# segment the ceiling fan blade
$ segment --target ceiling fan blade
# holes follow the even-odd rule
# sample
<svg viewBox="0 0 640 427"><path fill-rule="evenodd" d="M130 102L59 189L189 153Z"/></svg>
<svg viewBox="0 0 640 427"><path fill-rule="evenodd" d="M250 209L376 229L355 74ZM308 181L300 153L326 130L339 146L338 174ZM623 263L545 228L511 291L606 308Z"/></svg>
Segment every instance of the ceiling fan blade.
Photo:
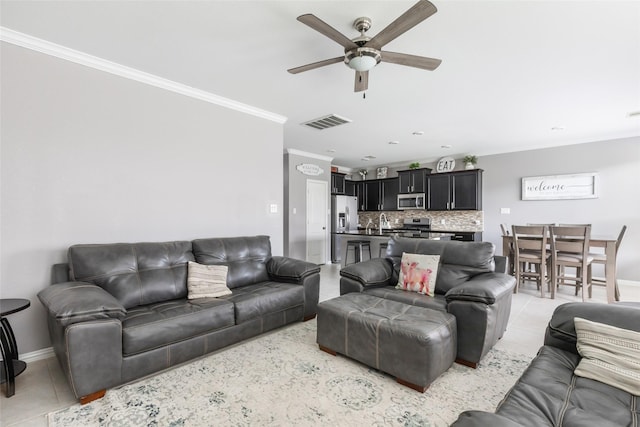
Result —
<svg viewBox="0 0 640 427"><path fill-rule="evenodd" d="M366 45L377 49L381 49L385 45L407 31L437 12L437 8L432 3L427 0L421 0L395 20L370 40Z"/></svg>
<svg viewBox="0 0 640 427"><path fill-rule="evenodd" d="M305 14L298 17L297 20L317 31L341 45L346 49L353 49L358 47L356 44L344 35L329 25L312 14Z"/></svg>
<svg viewBox="0 0 640 427"><path fill-rule="evenodd" d="M340 62L344 62L344 56L340 56L342 57L337 57L301 66L287 70L290 74L295 74L314 69Z"/></svg>
<svg viewBox="0 0 640 427"><path fill-rule="evenodd" d="M442 60L438 59L425 57L406 54L393 52L383 51L381 55L381 61L391 63L419 68L432 71L436 69L441 64Z"/></svg>
<svg viewBox="0 0 640 427"><path fill-rule="evenodd" d="M366 71L362 72L356 71L355 74L355 81L354 92L358 92L367 90L368 86L368 81L369 71Z"/></svg>

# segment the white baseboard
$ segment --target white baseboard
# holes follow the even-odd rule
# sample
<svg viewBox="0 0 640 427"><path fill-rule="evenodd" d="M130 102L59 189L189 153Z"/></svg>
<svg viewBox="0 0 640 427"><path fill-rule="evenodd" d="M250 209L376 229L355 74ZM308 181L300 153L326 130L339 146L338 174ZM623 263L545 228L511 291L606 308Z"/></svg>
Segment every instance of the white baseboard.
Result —
<svg viewBox="0 0 640 427"><path fill-rule="evenodd" d="M28 363L36 361L55 357L54 349L51 347L46 348L27 353L20 354L19 356L20 360L24 361L24 362Z"/></svg>

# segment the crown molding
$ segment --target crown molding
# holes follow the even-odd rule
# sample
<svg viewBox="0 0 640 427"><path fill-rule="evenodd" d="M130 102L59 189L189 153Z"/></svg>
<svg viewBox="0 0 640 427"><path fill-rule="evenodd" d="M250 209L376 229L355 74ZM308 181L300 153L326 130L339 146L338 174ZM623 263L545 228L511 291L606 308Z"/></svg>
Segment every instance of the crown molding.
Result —
<svg viewBox="0 0 640 427"><path fill-rule="evenodd" d="M285 153L316 159L330 162L334 159L331 157L317 154L306 152L299 150L295 149L287 148Z"/></svg>
<svg viewBox="0 0 640 427"><path fill-rule="evenodd" d="M287 122L287 117L248 105L173 81L101 58L19 32L0 26L0 40L15 45L92 68L115 75L173 92L220 106L269 120L281 124Z"/></svg>

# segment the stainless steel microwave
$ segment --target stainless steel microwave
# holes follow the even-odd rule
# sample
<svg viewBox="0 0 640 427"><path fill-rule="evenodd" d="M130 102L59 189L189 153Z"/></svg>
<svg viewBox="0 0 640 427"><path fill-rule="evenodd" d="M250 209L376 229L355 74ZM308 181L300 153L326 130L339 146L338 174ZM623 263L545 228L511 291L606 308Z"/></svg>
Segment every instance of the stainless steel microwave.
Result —
<svg viewBox="0 0 640 427"><path fill-rule="evenodd" d="M419 209L425 209L425 193L415 193L411 194L399 194L398 197L397 210Z"/></svg>

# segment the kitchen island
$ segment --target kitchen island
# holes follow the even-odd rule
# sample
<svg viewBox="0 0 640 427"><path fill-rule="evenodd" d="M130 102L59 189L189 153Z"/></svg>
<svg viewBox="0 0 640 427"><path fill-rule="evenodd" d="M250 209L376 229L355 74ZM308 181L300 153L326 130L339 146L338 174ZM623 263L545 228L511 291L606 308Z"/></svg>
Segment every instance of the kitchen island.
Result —
<svg viewBox="0 0 640 427"><path fill-rule="evenodd" d="M426 239L437 240L450 240L454 235L453 233L409 231L388 229L383 231L381 235L378 230L370 233L365 230L356 230L341 232L335 232L332 234L338 234L342 237L340 240L341 268L345 266L347 241L352 240L365 240L370 242L371 252L371 258L380 258L380 244L387 243L392 236ZM350 259L352 261L353 254ZM362 258L366 259L366 255Z"/></svg>

